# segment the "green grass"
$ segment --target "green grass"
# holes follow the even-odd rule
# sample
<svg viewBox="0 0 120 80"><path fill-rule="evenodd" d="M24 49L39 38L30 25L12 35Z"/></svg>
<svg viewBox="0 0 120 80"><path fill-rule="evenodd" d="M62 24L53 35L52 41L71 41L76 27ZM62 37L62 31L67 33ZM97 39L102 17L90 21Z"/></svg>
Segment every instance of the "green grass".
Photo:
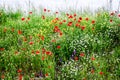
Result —
<svg viewBox="0 0 120 80"><path fill-rule="evenodd" d="M61 13L63 14L58 17L57 17L60 13L53 15L48 15L49 13L43 11L41 15L36 15L33 11L32 13L25 16L19 11L15 13L11 12L7 13L3 10L0 10L0 71L1 79L3 78L6 80L15 80L18 78L21 80L20 77L24 78L24 80L29 80L33 78L36 78L41 76L43 80L59 80L63 79L68 80L119 80L120 78L120 22L120 17L115 12L114 15L110 15L107 11L102 11L94 15L84 14L76 14L78 13L69 14L69 16L66 16L66 13Z"/></svg>

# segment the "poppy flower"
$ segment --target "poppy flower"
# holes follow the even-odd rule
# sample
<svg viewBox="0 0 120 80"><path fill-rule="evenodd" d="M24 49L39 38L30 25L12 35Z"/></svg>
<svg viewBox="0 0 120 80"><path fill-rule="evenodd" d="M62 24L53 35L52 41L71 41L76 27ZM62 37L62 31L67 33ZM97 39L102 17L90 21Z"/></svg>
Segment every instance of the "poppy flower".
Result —
<svg viewBox="0 0 120 80"><path fill-rule="evenodd" d="M60 32L59 35L62 36L63 34L64 33Z"/></svg>
<svg viewBox="0 0 120 80"><path fill-rule="evenodd" d="M74 14L74 17L76 17L76 14Z"/></svg>
<svg viewBox="0 0 120 80"><path fill-rule="evenodd" d="M67 16L69 16L68 12L66 15Z"/></svg>
<svg viewBox="0 0 120 80"><path fill-rule="evenodd" d="M80 53L80 57L84 57L86 55L84 53Z"/></svg>
<svg viewBox="0 0 120 80"><path fill-rule="evenodd" d="M90 20L88 19L90 18L85 18L86 21Z"/></svg>
<svg viewBox="0 0 120 80"><path fill-rule="evenodd" d="M93 21L90 23L95 24L95 20L91 20Z"/></svg>
<svg viewBox="0 0 120 80"><path fill-rule="evenodd" d="M3 73L1 76L1 80L2 78L4 80L5 76Z"/></svg>
<svg viewBox="0 0 120 80"><path fill-rule="evenodd" d="M63 22L66 22L66 20L63 20Z"/></svg>
<svg viewBox="0 0 120 80"><path fill-rule="evenodd" d="M72 26L72 22L68 22L67 26Z"/></svg>
<svg viewBox="0 0 120 80"><path fill-rule="evenodd" d="M110 22L113 22L112 18L111 20L110 18Z"/></svg>
<svg viewBox="0 0 120 80"><path fill-rule="evenodd" d="M67 18L73 18L73 16L71 15Z"/></svg>
<svg viewBox="0 0 120 80"><path fill-rule="evenodd" d="M29 14L32 14L32 12L29 12Z"/></svg>
<svg viewBox="0 0 120 80"><path fill-rule="evenodd" d="M95 71L93 70L95 69L91 69L91 72L93 75Z"/></svg>
<svg viewBox="0 0 120 80"><path fill-rule="evenodd" d="M44 13L45 12L48 10L44 9Z"/></svg>
<svg viewBox="0 0 120 80"><path fill-rule="evenodd" d="M21 30L18 30L18 33L19 35L23 33L22 32Z"/></svg>
<svg viewBox="0 0 120 80"><path fill-rule="evenodd" d="M39 54L41 52L38 50L37 49L36 54Z"/></svg>
<svg viewBox="0 0 120 80"><path fill-rule="evenodd" d="M50 12L50 10L47 11Z"/></svg>
<svg viewBox="0 0 120 80"><path fill-rule="evenodd" d="M93 30L96 28L92 27L92 31Z"/></svg>
<svg viewBox="0 0 120 80"><path fill-rule="evenodd" d="M6 32L7 30L5 27L3 31Z"/></svg>
<svg viewBox="0 0 120 80"><path fill-rule="evenodd" d="M22 74L19 75L19 80L22 80L23 78Z"/></svg>
<svg viewBox="0 0 120 80"><path fill-rule="evenodd" d="M45 17L46 16L42 15L42 19L45 19Z"/></svg>
<svg viewBox="0 0 120 80"><path fill-rule="evenodd" d="M20 73L23 71L20 69L18 69L17 72Z"/></svg>
<svg viewBox="0 0 120 80"><path fill-rule="evenodd" d="M46 57L42 56L42 60L46 59L44 58Z"/></svg>
<svg viewBox="0 0 120 80"><path fill-rule="evenodd" d="M59 22L60 26L62 23L63 22Z"/></svg>
<svg viewBox="0 0 120 80"><path fill-rule="evenodd" d="M118 14L118 17L120 17L120 14Z"/></svg>
<svg viewBox="0 0 120 80"><path fill-rule="evenodd" d="M11 31L14 32L14 28L12 28Z"/></svg>
<svg viewBox="0 0 120 80"><path fill-rule="evenodd" d="M45 77L48 77L48 73L47 74L46 72Z"/></svg>
<svg viewBox="0 0 120 80"><path fill-rule="evenodd" d="M43 55L46 51L43 47L42 49L42 53Z"/></svg>
<svg viewBox="0 0 120 80"><path fill-rule="evenodd" d="M60 49L62 47L59 45L58 44L57 49Z"/></svg>
<svg viewBox="0 0 120 80"><path fill-rule="evenodd" d="M41 40L44 41L44 36L41 36Z"/></svg>
<svg viewBox="0 0 120 80"><path fill-rule="evenodd" d="M27 19L30 20L29 16Z"/></svg>
<svg viewBox="0 0 120 80"><path fill-rule="evenodd" d="M91 57L91 60L94 61L96 59L93 57Z"/></svg>
<svg viewBox="0 0 120 80"><path fill-rule="evenodd" d="M23 21L26 19L24 17L20 19Z"/></svg>
<svg viewBox="0 0 120 80"><path fill-rule="evenodd" d="M77 61L78 61L79 58L78 57L74 57L74 60Z"/></svg>
<svg viewBox="0 0 120 80"><path fill-rule="evenodd" d="M52 42L56 42L55 38L54 40L53 38Z"/></svg>
<svg viewBox="0 0 120 80"><path fill-rule="evenodd" d="M4 48L0 48L0 51L4 51Z"/></svg>
<svg viewBox="0 0 120 80"><path fill-rule="evenodd" d="M85 28L85 26L82 26L81 29L84 30Z"/></svg>
<svg viewBox="0 0 120 80"><path fill-rule="evenodd" d="M79 20L78 18L78 22L81 22L80 18Z"/></svg>
<svg viewBox="0 0 120 80"><path fill-rule="evenodd" d="M34 50L32 50L31 53L34 54Z"/></svg>
<svg viewBox="0 0 120 80"><path fill-rule="evenodd" d="M82 17L79 17L79 20L82 20Z"/></svg>
<svg viewBox="0 0 120 80"><path fill-rule="evenodd" d="M52 52L48 51L46 51L47 56L48 55L52 55Z"/></svg>
<svg viewBox="0 0 120 80"><path fill-rule="evenodd" d="M103 72L101 71L98 73L101 75L103 75Z"/></svg>
<svg viewBox="0 0 120 80"><path fill-rule="evenodd" d="M34 42L30 41L32 42L29 42L30 45L33 45Z"/></svg>
<svg viewBox="0 0 120 80"><path fill-rule="evenodd" d="M55 26L53 31L56 32L60 32L60 30L58 26Z"/></svg>
<svg viewBox="0 0 120 80"><path fill-rule="evenodd" d="M58 14L58 12L55 13Z"/></svg>
<svg viewBox="0 0 120 80"><path fill-rule="evenodd" d="M80 27L80 24L78 23L76 23L76 27Z"/></svg>
<svg viewBox="0 0 120 80"><path fill-rule="evenodd" d="M114 14L114 12L111 12L110 15L113 16Z"/></svg>

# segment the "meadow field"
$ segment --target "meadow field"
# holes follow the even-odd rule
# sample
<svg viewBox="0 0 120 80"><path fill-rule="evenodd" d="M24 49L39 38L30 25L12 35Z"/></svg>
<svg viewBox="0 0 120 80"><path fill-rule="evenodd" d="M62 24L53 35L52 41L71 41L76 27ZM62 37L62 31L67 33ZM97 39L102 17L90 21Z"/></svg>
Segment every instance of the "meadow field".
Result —
<svg viewBox="0 0 120 80"><path fill-rule="evenodd" d="M120 80L120 13L115 12L117 11L110 12L103 10L99 11L94 14L93 15L88 12L81 13L77 12L52 12L51 14L51 10L44 8L42 8L40 14L37 14L33 11L31 11L27 12L27 15L23 15L21 11L14 12L10 11L5 13L4 9L0 9L0 80Z"/></svg>

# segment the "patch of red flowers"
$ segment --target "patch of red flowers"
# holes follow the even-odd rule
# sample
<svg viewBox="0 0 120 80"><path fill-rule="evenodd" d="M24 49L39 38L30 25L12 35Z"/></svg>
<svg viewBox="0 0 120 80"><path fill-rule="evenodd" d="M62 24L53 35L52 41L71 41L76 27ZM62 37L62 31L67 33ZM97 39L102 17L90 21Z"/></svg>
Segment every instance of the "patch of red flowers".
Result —
<svg viewBox="0 0 120 80"><path fill-rule="evenodd" d="M72 22L68 22L67 26L72 26Z"/></svg>
<svg viewBox="0 0 120 80"><path fill-rule="evenodd" d="M85 28L85 26L81 26L81 29L84 30Z"/></svg>
<svg viewBox="0 0 120 80"><path fill-rule="evenodd" d="M41 52L38 50L37 49L36 54L39 54Z"/></svg>

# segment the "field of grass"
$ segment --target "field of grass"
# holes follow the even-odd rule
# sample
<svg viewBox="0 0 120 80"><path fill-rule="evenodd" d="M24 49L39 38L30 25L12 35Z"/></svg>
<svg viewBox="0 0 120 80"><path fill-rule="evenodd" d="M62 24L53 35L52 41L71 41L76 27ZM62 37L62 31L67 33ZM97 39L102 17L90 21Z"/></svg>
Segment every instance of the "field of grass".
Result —
<svg viewBox="0 0 120 80"><path fill-rule="evenodd" d="M120 80L120 14L113 12L110 13L106 11L100 11L93 15L82 13L84 14L77 13L71 12L73 13L62 13L56 12L51 15L51 11L44 8L40 15L36 14L34 13L36 12L28 12L28 15L24 15L20 12L8 12L6 13L2 8L0 11L0 76L1 80Z"/></svg>

